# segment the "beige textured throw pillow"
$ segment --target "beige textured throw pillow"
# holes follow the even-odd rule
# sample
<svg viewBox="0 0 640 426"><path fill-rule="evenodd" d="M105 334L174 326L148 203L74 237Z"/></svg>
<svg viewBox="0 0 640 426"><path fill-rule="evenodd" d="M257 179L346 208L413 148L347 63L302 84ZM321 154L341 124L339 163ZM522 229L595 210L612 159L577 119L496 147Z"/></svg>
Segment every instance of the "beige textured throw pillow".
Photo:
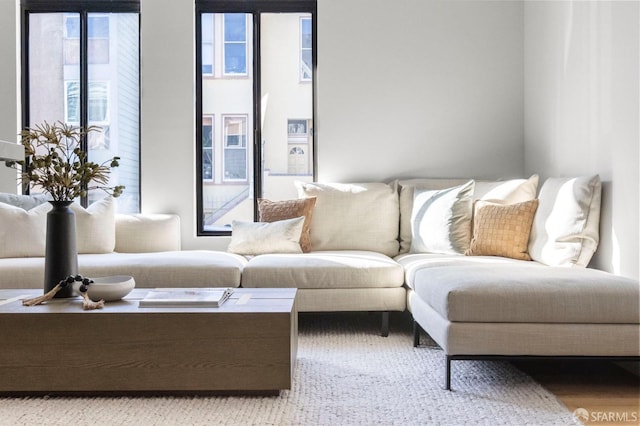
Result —
<svg viewBox="0 0 640 426"><path fill-rule="evenodd" d="M470 226L472 214L472 200L475 181L471 180L463 185L441 190L415 190L411 220L412 230L410 253L428 253L461 254L468 250L470 239Z"/></svg>
<svg viewBox="0 0 640 426"><path fill-rule="evenodd" d="M254 222L232 221L232 230L231 241L228 247L228 252L244 255L256 255L274 253L303 253L299 243L305 217L293 218L269 223L265 222Z"/></svg>
<svg viewBox="0 0 640 426"><path fill-rule="evenodd" d="M302 251L306 253L311 251L310 229L312 214L316 201L316 197L309 197L311 198L277 201L272 201L265 199L258 199L259 219L260 222L272 222L304 216L304 222L302 232L300 239L300 244Z"/></svg>
<svg viewBox="0 0 640 426"><path fill-rule="evenodd" d="M483 255L507 257L522 260L531 260L528 251L528 245L531 228L539 200L535 199L525 202L505 205L484 201L476 201L475 206L473 229L473 236L469 248L465 253L466 255L477 256Z"/></svg>

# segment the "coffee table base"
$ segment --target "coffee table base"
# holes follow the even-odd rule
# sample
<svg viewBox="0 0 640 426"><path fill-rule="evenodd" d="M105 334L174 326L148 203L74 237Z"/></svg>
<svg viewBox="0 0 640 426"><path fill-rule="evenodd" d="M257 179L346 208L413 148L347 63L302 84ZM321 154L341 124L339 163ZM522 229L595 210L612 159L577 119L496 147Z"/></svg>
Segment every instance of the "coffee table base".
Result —
<svg viewBox="0 0 640 426"><path fill-rule="evenodd" d="M29 308L0 306L1 337L4 349L0 352L0 394L100 394L109 393L180 394L261 393L276 394L282 389L290 389L297 348L297 315L294 302L295 290L279 294L280 299L259 299L259 289L249 289L256 303L233 306L239 299L233 299L218 309L143 309L137 307L137 301L133 299L107 305L104 311L83 312L79 306L80 301L56 301L47 306ZM245 289L237 289L236 298L241 297Z"/></svg>

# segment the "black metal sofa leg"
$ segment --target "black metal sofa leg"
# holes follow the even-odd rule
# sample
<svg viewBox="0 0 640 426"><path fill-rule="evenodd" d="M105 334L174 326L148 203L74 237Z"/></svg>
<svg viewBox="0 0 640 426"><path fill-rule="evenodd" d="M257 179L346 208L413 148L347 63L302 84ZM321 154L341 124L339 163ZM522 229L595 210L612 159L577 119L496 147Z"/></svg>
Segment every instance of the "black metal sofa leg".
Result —
<svg viewBox="0 0 640 426"><path fill-rule="evenodd" d="M420 334L422 329L420 325L414 319L413 324L413 347L418 347L420 343Z"/></svg>
<svg viewBox="0 0 640 426"><path fill-rule="evenodd" d="M382 317L381 336L384 337L388 337L389 331L389 311L383 311L382 313Z"/></svg>
<svg viewBox="0 0 640 426"><path fill-rule="evenodd" d="M446 355L446 359L445 378L445 390L451 390L451 367L452 357L448 355Z"/></svg>

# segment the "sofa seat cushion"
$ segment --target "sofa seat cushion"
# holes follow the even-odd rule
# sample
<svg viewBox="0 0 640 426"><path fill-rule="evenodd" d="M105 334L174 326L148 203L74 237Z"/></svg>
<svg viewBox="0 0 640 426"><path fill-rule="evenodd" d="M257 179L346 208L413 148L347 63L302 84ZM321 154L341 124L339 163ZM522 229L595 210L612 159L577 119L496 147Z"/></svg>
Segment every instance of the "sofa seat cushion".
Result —
<svg viewBox="0 0 640 426"><path fill-rule="evenodd" d="M242 286L254 288L265 287L292 287L304 289L333 288L331 289L401 287L403 283L403 268L392 259L380 253L364 251L317 251L312 253L294 254L269 254L257 256L251 259L243 270L242 279Z"/></svg>
<svg viewBox="0 0 640 426"><path fill-rule="evenodd" d="M597 270L556 267L550 267L524 260L522 264L497 264L424 267L415 272L414 289L417 295L442 316L452 322L539 323L599 323L640 324L639 312L640 288L638 281Z"/></svg>
<svg viewBox="0 0 640 426"><path fill-rule="evenodd" d="M118 275L130 275L134 277L137 288L172 287L215 287L220 286L239 287L242 269L246 263L245 257L224 252L200 250L146 253L128 253L84 254L78 256L79 273L91 278ZM43 284L44 258L40 257L20 258L0 259L0 288L41 288Z"/></svg>
<svg viewBox="0 0 640 426"><path fill-rule="evenodd" d="M187 250L151 253L112 253L109 258L96 255L87 255L79 256L79 269L83 275L90 276L130 275L134 277L138 288L169 287L238 287L243 267L246 263L246 259L241 256L224 252L201 250Z"/></svg>
<svg viewBox="0 0 640 426"><path fill-rule="evenodd" d="M410 254L401 254L393 259L403 266L405 277L405 284L413 290L415 282L415 273L424 267L428 268L440 266L454 266L477 265L499 265L505 264L533 265L537 263L533 262L527 262L504 257L492 256L468 256L456 254L416 253Z"/></svg>

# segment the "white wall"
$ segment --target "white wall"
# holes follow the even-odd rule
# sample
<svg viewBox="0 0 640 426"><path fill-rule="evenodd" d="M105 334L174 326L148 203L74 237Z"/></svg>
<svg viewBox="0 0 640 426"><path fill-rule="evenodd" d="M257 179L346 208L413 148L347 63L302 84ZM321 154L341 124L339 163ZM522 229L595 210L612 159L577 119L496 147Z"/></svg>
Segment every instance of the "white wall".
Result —
<svg viewBox="0 0 640 426"><path fill-rule="evenodd" d="M404 176L477 177L520 176L524 168L523 123L523 63L522 48L523 26L523 5L518 2L387 0L318 0L318 103L317 120L318 142L318 176L320 180L352 180L385 179Z"/></svg>
<svg viewBox="0 0 640 426"><path fill-rule="evenodd" d="M206 246L206 240L195 240L195 124L194 11L193 0L141 0L141 160L141 184L142 212L161 212L176 213L181 217L183 241L183 248L192 248L197 245Z"/></svg>
<svg viewBox="0 0 640 426"><path fill-rule="evenodd" d="M637 278L639 257L639 125L639 85L640 73L638 61L640 51L639 36L640 11L638 2L527 2L525 8L525 144L526 171L540 173L542 177L599 174L604 182L600 246L591 263L594 267Z"/></svg>
<svg viewBox="0 0 640 426"><path fill-rule="evenodd" d="M16 0L0 0L0 58L2 58L0 69L0 140L18 142L19 122L20 117L18 99L19 83L18 78L19 54L17 46L19 34L18 8ZM17 189L17 173L12 169L5 167L4 163L0 163L0 192L8 192L15 193Z"/></svg>

